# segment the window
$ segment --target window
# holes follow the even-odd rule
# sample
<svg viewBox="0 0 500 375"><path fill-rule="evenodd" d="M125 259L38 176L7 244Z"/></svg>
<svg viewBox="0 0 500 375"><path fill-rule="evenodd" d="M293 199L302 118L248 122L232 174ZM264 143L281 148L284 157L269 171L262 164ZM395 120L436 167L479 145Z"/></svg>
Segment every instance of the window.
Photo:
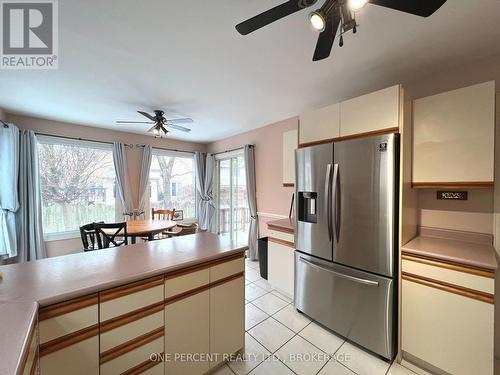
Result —
<svg viewBox="0 0 500 375"><path fill-rule="evenodd" d="M194 219L196 216L196 193L194 163L194 156L189 153L153 149L153 153L149 177L150 185L150 207L156 209L169 209L182 210L184 219Z"/></svg>
<svg viewBox="0 0 500 375"><path fill-rule="evenodd" d="M65 232L76 232L81 225L98 221L104 221L111 222L115 221L115 174L114 170L111 145L52 137L38 137L39 143L38 147L39 151L40 173L42 201L43 225L44 234L61 234Z"/></svg>
<svg viewBox="0 0 500 375"><path fill-rule="evenodd" d="M229 155L225 154L221 154L218 158L216 166L217 202L217 219L218 231L220 235L229 237L235 240L239 243L246 243L248 239L249 221L249 213L246 182L246 174L244 157L241 151Z"/></svg>

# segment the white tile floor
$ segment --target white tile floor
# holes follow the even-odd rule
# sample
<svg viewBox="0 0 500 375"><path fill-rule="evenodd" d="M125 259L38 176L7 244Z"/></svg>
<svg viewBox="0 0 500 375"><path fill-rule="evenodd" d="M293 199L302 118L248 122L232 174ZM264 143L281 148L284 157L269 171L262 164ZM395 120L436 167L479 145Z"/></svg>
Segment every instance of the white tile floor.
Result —
<svg viewBox="0 0 500 375"><path fill-rule="evenodd" d="M348 342L325 329L294 309L292 302L289 298L272 289L268 282L260 277L259 263L246 260L246 315L245 324L246 328L244 360L234 361L223 366L214 374L221 375L242 374L261 375L278 375L282 374L315 375L415 375L414 372L398 364L390 364Z"/></svg>

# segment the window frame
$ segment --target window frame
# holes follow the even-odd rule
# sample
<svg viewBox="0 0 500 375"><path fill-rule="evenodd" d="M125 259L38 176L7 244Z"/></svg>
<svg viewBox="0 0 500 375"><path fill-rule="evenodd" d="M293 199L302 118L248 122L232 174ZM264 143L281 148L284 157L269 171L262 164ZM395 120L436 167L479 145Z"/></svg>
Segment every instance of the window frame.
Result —
<svg viewBox="0 0 500 375"><path fill-rule="evenodd" d="M182 221L191 222L196 221L198 216L198 210L199 194L197 188L197 181L195 159L195 153L193 152L172 150L165 149L152 147L152 158L158 155L162 156L173 157L182 157L192 159L193 163L193 183L195 195L194 212L194 216L190 217L184 216ZM149 217L151 213L151 181L150 177L151 169L151 165L148 177L148 194L147 205L146 209L147 213L146 217ZM171 180L170 185L171 187L172 182Z"/></svg>
<svg viewBox="0 0 500 375"><path fill-rule="evenodd" d="M37 148L41 144L69 145L72 146L84 147L87 145L94 149L105 150L113 152L113 143L108 143L88 140L84 140L64 137L65 136L49 135L37 135ZM80 238L79 228L74 230L49 233L43 232L43 237L45 242ZM118 200L116 196L116 192L114 192L115 198L114 210L115 210L114 216L115 218L118 207ZM41 198L42 204L43 207L43 198ZM41 163L39 161L39 169ZM115 181L116 179L116 173L115 175Z"/></svg>

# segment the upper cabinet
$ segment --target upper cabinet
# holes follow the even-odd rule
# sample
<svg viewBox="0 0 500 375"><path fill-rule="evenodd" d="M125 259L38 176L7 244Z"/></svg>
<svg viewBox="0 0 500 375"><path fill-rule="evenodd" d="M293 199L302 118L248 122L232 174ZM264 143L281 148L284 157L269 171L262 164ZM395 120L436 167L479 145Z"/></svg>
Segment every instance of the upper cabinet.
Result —
<svg viewBox="0 0 500 375"><path fill-rule="evenodd" d="M372 132L383 131L397 131L399 126L400 106L400 98L401 86L397 85L345 101L340 104L340 135L341 137Z"/></svg>
<svg viewBox="0 0 500 375"><path fill-rule="evenodd" d="M414 137L413 160L413 187L438 187L442 186L475 187L492 186L494 178L495 93L495 85L492 81L423 98L414 101Z"/></svg>
<svg viewBox="0 0 500 375"><path fill-rule="evenodd" d="M295 155L295 151L298 146L298 130L294 129L283 133L283 186L293 186L295 182L295 165L294 161Z"/></svg>
<svg viewBox="0 0 500 375"><path fill-rule="evenodd" d="M299 143L303 146L320 141L329 140L339 137L340 133L340 104L335 104L313 111L304 114L300 116L299 129Z"/></svg>

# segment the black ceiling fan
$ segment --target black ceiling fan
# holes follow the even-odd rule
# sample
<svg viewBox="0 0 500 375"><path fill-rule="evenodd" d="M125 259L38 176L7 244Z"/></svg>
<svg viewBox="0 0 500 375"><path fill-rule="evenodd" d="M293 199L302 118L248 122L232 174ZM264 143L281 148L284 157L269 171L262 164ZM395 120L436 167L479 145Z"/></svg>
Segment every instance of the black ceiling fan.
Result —
<svg viewBox="0 0 500 375"><path fill-rule="evenodd" d="M148 131L155 135L156 137L160 137L162 133L166 135L169 133L169 129L173 129L185 132L190 132L191 129L178 125L184 123L191 123L194 121L190 118L169 119L165 118L164 111L160 110L155 110L153 115L148 114L147 112L141 111L136 111L140 114L144 116L151 121L115 121L118 123L134 123L155 124Z"/></svg>
<svg viewBox="0 0 500 375"><path fill-rule="evenodd" d="M342 34L351 30L356 34L357 26L354 13L362 8L367 3L380 6L423 17L428 17L440 8L447 0L326 0L322 7L310 13L309 18L312 27L316 30L320 32L313 57L313 61L317 61L329 57L337 32L340 25L340 39L339 44L342 48L343 42ZM315 4L318 0L290 0L249 19L237 25L236 29L241 35L246 35L280 19L306 8L310 7Z"/></svg>

